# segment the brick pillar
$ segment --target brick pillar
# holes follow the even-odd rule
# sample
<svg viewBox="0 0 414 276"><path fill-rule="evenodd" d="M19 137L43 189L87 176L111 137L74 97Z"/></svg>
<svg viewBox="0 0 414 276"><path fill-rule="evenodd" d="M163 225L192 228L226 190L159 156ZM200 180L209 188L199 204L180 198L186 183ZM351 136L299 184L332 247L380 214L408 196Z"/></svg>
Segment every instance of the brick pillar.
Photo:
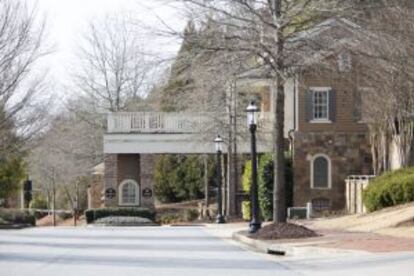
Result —
<svg viewBox="0 0 414 276"><path fill-rule="evenodd" d="M118 155L116 154L106 154L104 158L105 167L104 182L104 191L109 188L114 188L117 192L118 182ZM117 206L118 199L117 195L115 198L111 199L105 198L104 201L104 206L107 207Z"/></svg>
<svg viewBox="0 0 414 276"><path fill-rule="evenodd" d="M140 154L140 174L141 196L141 206L153 209L155 208L154 203L154 179L155 159L155 155L147 154ZM149 197L148 191L151 192Z"/></svg>

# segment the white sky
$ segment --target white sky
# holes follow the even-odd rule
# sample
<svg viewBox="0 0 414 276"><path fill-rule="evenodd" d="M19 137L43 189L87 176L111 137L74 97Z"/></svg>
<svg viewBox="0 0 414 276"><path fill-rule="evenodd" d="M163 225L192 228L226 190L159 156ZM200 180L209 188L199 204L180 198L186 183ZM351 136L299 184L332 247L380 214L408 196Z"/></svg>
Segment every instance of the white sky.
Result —
<svg viewBox="0 0 414 276"><path fill-rule="evenodd" d="M157 26L162 26L158 17L164 21L170 26L174 26L174 30L183 30L186 21L184 17L178 13L177 9L165 4L165 0L27 0L32 3L37 3L39 12L46 15L47 19L49 44L54 45L54 53L45 61L53 79L58 82L57 85L66 83L68 79L69 70L74 64L76 49L86 25L90 21L103 16L113 14L127 13L134 17L134 19L141 21L146 25ZM169 54L176 52L179 46L179 41L170 39L162 42L155 36L147 38L146 45L153 49L159 49L159 52L169 52Z"/></svg>

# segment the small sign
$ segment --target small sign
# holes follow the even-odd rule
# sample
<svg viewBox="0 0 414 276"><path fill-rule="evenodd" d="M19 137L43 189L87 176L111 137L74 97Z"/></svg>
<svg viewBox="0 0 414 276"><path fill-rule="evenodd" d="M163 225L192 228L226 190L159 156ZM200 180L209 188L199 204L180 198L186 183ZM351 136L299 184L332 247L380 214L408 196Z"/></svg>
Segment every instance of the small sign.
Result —
<svg viewBox="0 0 414 276"><path fill-rule="evenodd" d="M105 197L109 199L111 199L115 198L116 194L116 190L113 188L109 188L105 190Z"/></svg>
<svg viewBox="0 0 414 276"><path fill-rule="evenodd" d="M145 188L142 192L143 197L146 198L151 198L152 196L152 190L149 188Z"/></svg>

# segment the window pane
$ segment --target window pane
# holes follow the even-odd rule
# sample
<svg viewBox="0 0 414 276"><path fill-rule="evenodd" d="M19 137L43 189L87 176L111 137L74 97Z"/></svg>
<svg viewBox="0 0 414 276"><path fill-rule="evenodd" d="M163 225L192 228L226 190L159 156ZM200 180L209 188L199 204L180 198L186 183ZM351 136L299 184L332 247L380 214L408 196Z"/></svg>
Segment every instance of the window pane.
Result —
<svg viewBox="0 0 414 276"><path fill-rule="evenodd" d="M314 178L313 181L314 187L319 188L327 188L329 187L328 178L328 160L323 157L319 157L314 160L313 169L314 170L313 174Z"/></svg>
<svg viewBox="0 0 414 276"><path fill-rule="evenodd" d="M328 119L328 91L313 91L313 115L314 119Z"/></svg>
<svg viewBox="0 0 414 276"><path fill-rule="evenodd" d="M122 203L125 204L135 204L136 202L136 186L132 183L125 183L122 188Z"/></svg>

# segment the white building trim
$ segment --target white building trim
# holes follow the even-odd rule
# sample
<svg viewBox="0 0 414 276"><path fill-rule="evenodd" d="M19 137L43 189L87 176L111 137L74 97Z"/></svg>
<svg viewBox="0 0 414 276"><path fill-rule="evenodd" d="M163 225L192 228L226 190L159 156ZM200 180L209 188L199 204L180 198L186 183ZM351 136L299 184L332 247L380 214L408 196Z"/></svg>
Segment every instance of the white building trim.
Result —
<svg viewBox="0 0 414 276"><path fill-rule="evenodd" d="M310 161L310 185L311 189L328 190L332 188L332 163L330 158L328 155L320 153L321 154L318 154L311 156ZM314 163L317 158L320 158L318 157L322 157L326 159L328 163L328 187L324 188L320 187L315 187L314 182Z"/></svg>
<svg viewBox="0 0 414 276"><path fill-rule="evenodd" d="M140 204L140 187L136 181L132 179L126 179L122 181L118 188L119 198L119 205L122 206L139 206ZM132 184L134 186L135 190L135 199L133 203L129 202L123 202L123 187L128 184Z"/></svg>

